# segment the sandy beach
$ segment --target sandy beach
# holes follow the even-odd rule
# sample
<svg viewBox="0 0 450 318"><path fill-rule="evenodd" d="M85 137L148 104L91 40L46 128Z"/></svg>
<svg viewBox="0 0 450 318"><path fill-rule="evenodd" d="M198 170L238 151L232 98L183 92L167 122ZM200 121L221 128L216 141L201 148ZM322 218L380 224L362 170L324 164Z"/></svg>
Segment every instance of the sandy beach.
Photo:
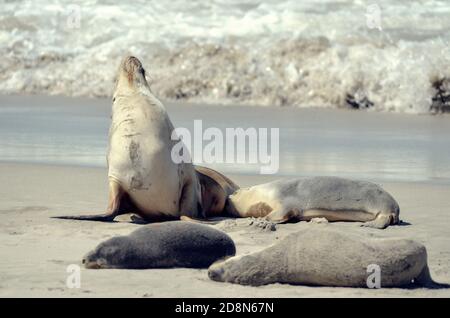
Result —
<svg viewBox="0 0 450 318"><path fill-rule="evenodd" d="M442 1L416 1L412 4L402 0L357 1L343 0L206 1L192 0L182 4L172 0L125 2L106 0L84 1L61 0L23 1L3 1L0 7L0 246L0 297L450 297L450 288L386 288L376 289L319 287L273 284L261 287L248 287L209 280L206 269L96 270L83 268L82 257L103 241L145 226L132 221L131 215L121 215L111 223L56 219L51 217L104 213L108 205L107 152L111 177L121 181L111 187L114 199L128 194L136 207L148 213L177 213L222 210L223 197L210 199L190 169L180 168L168 146L177 140L188 146L177 153L190 156L194 164L216 169L243 187L280 179L300 177L330 176L374 182L385 188L399 204L401 224L382 230L364 227L355 222L302 222L277 225L273 231L259 227L250 219L227 219L211 226L228 234L236 244L237 255L255 252L307 227L325 227L360 233L367 237L392 237L414 239L427 247L430 272L435 282L450 284L450 21L450 5ZM361 199L351 187L349 199L341 196L343 187L330 183L339 205L330 208L346 213L399 211L391 198L364 193ZM283 198L267 196L272 202L251 202L250 208L292 212L305 202L316 204L312 209L329 209L326 196L305 195L293 208L292 197L280 204L287 192L276 192L271 185L267 191ZM75 289L66 283L73 265L81 270L81 285ZM257 197L250 191L251 200L266 201L266 192ZM119 199L112 200L111 211L117 211ZM324 262L316 262L322 274ZM398 265L387 256L389 264ZM359 252L354 259L363 259ZM152 96L162 101L164 108Z"/></svg>
<svg viewBox="0 0 450 318"><path fill-rule="evenodd" d="M120 222L106 223L59 220L49 217L64 214L85 214L103 211L106 205L106 169L100 168L1 163L0 168L1 181L0 186L0 235L2 243L2 259L0 265L0 297L7 297L450 297L450 289L429 290L421 288L415 289L372 289L293 286L281 284L274 284L262 287L249 287L211 281L207 276L207 270L185 269L118 270L89 270L81 268L81 289L71 289L66 286L67 266L71 264L81 265L81 257L100 242L116 235L124 235L144 225L130 223L129 216L125 215L118 218ZM362 232L369 236L413 238L427 246L431 274L436 281L450 284L450 219L448 214L449 208L450 187L446 185L405 182L401 183L383 182L382 186L396 197L401 207L401 218L411 225L391 226L384 230L361 228L358 223L332 223L324 225L312 224L306 222L278 225L276 231L270 232L249 225L248 220L242 219L225 221L213 226L228 233L237 245L237 255L259 250L281 239L288 234L312 226L328 226ZM263 182L275 177L250 177L235 175L231 177L242 186Z"/></svg>

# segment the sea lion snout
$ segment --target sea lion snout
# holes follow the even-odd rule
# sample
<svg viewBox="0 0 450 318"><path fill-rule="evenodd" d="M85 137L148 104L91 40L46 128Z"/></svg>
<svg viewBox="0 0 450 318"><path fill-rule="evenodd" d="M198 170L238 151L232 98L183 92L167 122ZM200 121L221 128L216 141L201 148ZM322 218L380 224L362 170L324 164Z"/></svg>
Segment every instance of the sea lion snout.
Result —
<svg viewBox="0 0 450 318"><path fill-rule="evenodd" d="M122 64L122 66L125 72L133 72L136 70L143 69L142 64L139 59L133 56L127 56L123 59Z"/></svg>
<svg viewBox="0 0 450 318"><path fill-rule="evenodd" d="M105 260L103 259L98 259L95 261L90 261L85 263L85 267L88 269L95 269L108 268L105 265L107 264Z"/></svg>
<svg viewBox="0 0 450 318"><path fill-rule="evenodd" d="M99 258L95 252L96 251L90 251L82 260L82 262L86 268L91 269L97 269L102 268L105 264L106 266L106 260L103 258Z"/></svg>
<svg viewBox="0 0 450 318"><path fill-rule="evenodd" d="M109 268L113 267L115 263L120 262L121 257L123 257L118 247L122 244L127 244L127 239L120 237L113 237L110 241L100 244L96 249L89 252L83 257L82 262L86 268L92 269Z"/></svg>
<svg viewBox="0 0 450 318"><path fill-rule="evenodd" d="M219 266L219 264L215 264L217 265L212 265L208 270L208 275L211 280L218 281L222 281L224 280L223 277L225 271L224 270L222 266Z"/></svg>
<svg viewBox="0 0 450 318"><path fill-rule="evenodd" d="M133 85L137 83L145 82L146 83L145 75L145 71L139 59L133 56L126 56L122 61L120 67L120 73L122 73L128 80L129 85Z"/></svg>

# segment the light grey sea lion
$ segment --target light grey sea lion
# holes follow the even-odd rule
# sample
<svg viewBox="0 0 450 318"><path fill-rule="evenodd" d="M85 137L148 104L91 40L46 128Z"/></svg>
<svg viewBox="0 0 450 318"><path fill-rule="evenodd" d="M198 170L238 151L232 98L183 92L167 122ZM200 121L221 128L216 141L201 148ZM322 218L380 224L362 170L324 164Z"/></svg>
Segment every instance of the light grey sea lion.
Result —
<svg viewBox="0 0 450 318"><path fill-rule="evenodd" d="M178 267L201 268L206 268L216 260L235 255L235 246L231 238L223 232L205 225L179 221L173 221L146 225L136 230L127 236L118 236L101 243L92 251L84 257L83 262L87 268L112 268L133 269Z"/></svg>
<svg viewBox="0 0 450 318"><path fill-rule="evenodd" d="M153 95L145 78L145 72L138 58L128 56L122 62L119 68L115 91L113 96L112 119L109 135L108 159L109 201L106 213L96 215L64 216L56 218L101 221L112 221L117 215L134 212L147 221L158 221L178 219L182 216L201 218L221 212L225 203L226 193L221 190L221 186L214 182L214 177L221 175L211 169L204 168L203 172L197 172L192 164L187 162L175 163L171 156L173 146L182 141L170 139L174 128L162 103ZM209 177L206 171L210 172Z"/></svg>
<svg viewBox="0 0 450 318"><path fill-rule="evenodd" d="M368 287L367 282L370 274L376 272L372 269L379 265L380 273L380 287L404 286L413 283L424 286L432 287L436 285L431 279L427 264L427 255L425 247L421 244L412 240L387 238L369 238L352 233L347 233L323 228L323 225L315 225L310 228L289 235L281 241L261 251L247 255L233 257L213 264L208 270L208 274L211 280L256 286L274 283L283 283L309 285L353 287Z"/></svg>
<svg viewBox="0 0 450 318"><path fill-rule="evenodd" d="M335 177L310 177L276 181L240 189L231 195L226 202L224 213L236 217L264 217L271 222L285 222L291 220L309 220L313 218L325 218L329 221L356 221L367 222L362 225L381 229L386 227L390 224L399 224L399 205L392 196L376 184L369 182L352 180Z"/></svg>

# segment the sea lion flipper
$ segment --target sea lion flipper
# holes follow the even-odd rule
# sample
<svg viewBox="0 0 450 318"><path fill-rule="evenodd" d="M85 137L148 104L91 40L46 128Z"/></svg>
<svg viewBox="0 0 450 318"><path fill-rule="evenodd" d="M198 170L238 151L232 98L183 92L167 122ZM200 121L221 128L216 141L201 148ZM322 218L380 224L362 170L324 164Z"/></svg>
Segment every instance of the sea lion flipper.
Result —
<svg viewBox="0 0 450 318"><path fill-rule="evenodd" d="M268 221L278 224L280 224L288 222L293 216L293 211L277 210L275 210L268 214L265 218Z"/></svg>
<svg viewBox="0 0 450 318"><path fill-rule="evenodd" d="M88 215L68 216L54 216L50 218L54 218L63 219L78 220L97 221L109 222L113 222L115 217L118 214L98 214L96 215Z"/></svg>
<svg viewBox="0 0 450 318"><path fill-rule="evenodd" d="M113 222L115 217L119 215L129 213L133 206L131 201L126 193L116 181L111 179L109 183L109 200L107 212L102 214L90 215L66 216L55 216L51 218L65 219L76 220L99 221L106 222Z"/></svg>
<svg viewBox="0 0 450 318"><path fill-rule="evenodd" d="M363 227L369 227L379 229L385 229L391 222L391 217L390 215L382 214L378 214L376 218L374 220L366 222L361 225Z"/></svg>
<svg viewBox="0 0 450 318"><path fill-rule="evenodd" d="M194 223L208 224L213 225L217 224L222 221L228 219L225 217L221 217L202 219L194 218L186 216L182 215L184 216L180 216L180 220Z"/></svg>
<svg viewBox="0 0 450 318"><path fill-rule="evenodd" d="M450 288L450 284L442 283L435 282L432 278L429 269L428 265L425 265L425 266L419 276L414 279L414 283L419 286L431 289L433 289Z"/></svg>

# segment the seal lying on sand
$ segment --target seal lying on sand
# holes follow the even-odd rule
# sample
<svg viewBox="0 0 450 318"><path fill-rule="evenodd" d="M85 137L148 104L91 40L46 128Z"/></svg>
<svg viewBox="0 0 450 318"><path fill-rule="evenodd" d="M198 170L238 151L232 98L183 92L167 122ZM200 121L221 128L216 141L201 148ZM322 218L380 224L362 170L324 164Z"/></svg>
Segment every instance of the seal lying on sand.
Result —
<svg viewBox="0 0 450 318"><path fill-rule="evenodd" d="M226 202L224 213L236 217L264 217L271 222L285 222L291 220L309 220L313 218L325 218L329 221L358 221L367 222L362 225L381 229L386 227L390 224L399 224L399 205L391 195L374 183L362 181L357 181L334 177L312 177L287 180L281 180L245 188L241 188L231 195Z"/></svg>
<svg viewBox="0 0 450 318"><path fill-rule="evenodd" d="M98 221L112 221L117 215L132 212L149 221L158 221L176 219L183 215L195 218L204 218L209 213L213 214L223 210L222 205L225 201L225 194L220 192L220 187L210 187L209 184L215 184L209 174L215 177L214 171L206 168L201 174L197 173L191 163L183 163L176 164L171 157L172 148L180 140L172 140L171 136L174 128L162 103L152 94L145 77L145 72L139 60L129 55L122 62L119 68L115 91L113 96L112 119L109 136L108 165L109 189L109 202L106 214L78 216L64 216L56 218ZM204 200L201 199L204 192Z"/></svg>
<svg viewBox="0 0 450 318"><path fill-rule="evenodd" d="M146 225L136 230L127 236L116 236L102 243L84 257L83 262L87 268L113 268L134 269L180 267L201 268L206 268L216 260L235 255L235 245L229 236L225 233L205 225L191 223L179 221L173 221Z"/></svg>
<svg viewBox="0 0 450 318"><path fill-rule="evenodd" d="M283 283L328 286L355 287L367 287L367 280L372 272L368 272L369 266L380 266L381 287L405 286L413 283L424 286L432 287L436 285L431 279L427 264L427 254L424 245L411 240L386 238L375 239L328 229L323 229L321 225L316 225L303 231L291 234L278 243L261 251L247 255L232 257L227 260L213 264L207 272L211 280L257 286L274 283Z"/></svg>

